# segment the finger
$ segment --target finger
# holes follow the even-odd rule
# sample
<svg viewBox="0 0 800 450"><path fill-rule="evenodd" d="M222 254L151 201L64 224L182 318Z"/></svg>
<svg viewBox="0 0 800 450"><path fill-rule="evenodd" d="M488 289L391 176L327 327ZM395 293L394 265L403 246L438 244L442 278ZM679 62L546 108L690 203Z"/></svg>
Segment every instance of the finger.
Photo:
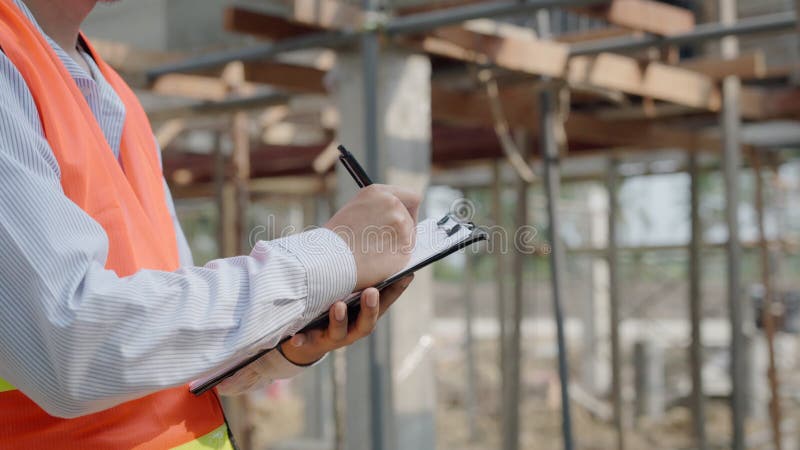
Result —
<svg viewBox="0 0 800 450"><path fill-rule="evenodd" d="M332 306L329 313L329 324L327 332L328 338L334 343L342 341L346 338L348 330L347 305L343 302L339 301Z"/></svg>
<svg viewBox="0 0 800 450"><path fill-rule="evenodd" d="M303 333L300 333L296 334L290 339L289 344L294 347L298 348L303 346L307 341L307 336Z"/></svg>
<svg viewBox="0 0 800 450"><path fill-rule="evenodd" d="M373 331L377 322L379 311L380 295L377 289L373 288L368 288L362 293L361 300L361 310L357 319L354 331L357 338L365 337Z"/></svg>
<svg viewBox="0 0 800 450"><path fill-rule="evenodd" d="M306 342L304 345L318 346L322 343L325 336L325 332L321 329L312 329L307 333Z"/></svg>
<svg viewBox="0 0 800 450"><path fill-rule="evenodd" d="M418 218L418 211L421 201L421 196L412 190L406 188L395 186L388 185L384 186L385 190L397 197L405 206L416 224Z"/></svg>
<svg viewBox="0 0 800 450"><path fill-rule="evenodd" d="M386 311L405 291L414 279L414 275L412 274L396 282L380 292L380 303L379 316L382 316Z"/></svg>

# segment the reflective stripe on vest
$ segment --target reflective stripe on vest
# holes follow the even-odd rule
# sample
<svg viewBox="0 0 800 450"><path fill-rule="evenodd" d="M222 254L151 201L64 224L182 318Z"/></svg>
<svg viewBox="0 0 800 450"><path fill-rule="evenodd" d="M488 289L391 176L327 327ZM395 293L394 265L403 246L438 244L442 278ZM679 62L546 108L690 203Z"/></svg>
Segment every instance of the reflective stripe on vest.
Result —
<svg viewBox="0 0 800 450"><path fill-rule="evenodd" d="M38 30L10 0L0 0L0 47L22 76L34 98L46 139L59 165L61 186L65 195L103 227L108 238L108 253L105 267L121 277L129 276L143 269L174 271L180 266L173 222L168 210L156 145L146 114L134 94L121 78L96 53L81 34L82 39L106 80L120 97L126 112L118 160L114 155L85 98L59 58ZM167 448L196 449L231 449L222 409L215 391L196 397L184 386L159 391L100 412L72 419L63 419L50 416L21 391L5 381L0 381L0 448L26 449L57 448L61 450L113 449L162 450Z"/></svg>
<svg viewBox="0 0 800 450"><path fill-rule="evenodd" d="M8 391L15 390L16 388L12 385L6 381L4 379L0 378L0 393Z"/></svg>
<svg viewBox="0 0 800 450"><path fill-rule="evenodd" d="M209 433L199 438L187 443L174 448L173 450L234 450L234 447L228 437L228 429L226 425L221 425L220 427Z"/></svg>

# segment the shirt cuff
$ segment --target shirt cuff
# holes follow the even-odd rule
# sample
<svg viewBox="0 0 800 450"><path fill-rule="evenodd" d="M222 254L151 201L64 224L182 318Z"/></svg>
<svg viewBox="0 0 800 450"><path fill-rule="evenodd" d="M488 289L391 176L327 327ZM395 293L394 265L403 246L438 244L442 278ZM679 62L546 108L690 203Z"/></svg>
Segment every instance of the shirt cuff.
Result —
<svg viewBox="0 0 800 450"><path fill-rule="evenodd" d="M323 228L319 228L291 236L271 241L270 245L278 245L297 259L305 269L308 290L306 307L302 320L307 323L327 311L334 302L343 298L352 293L357 281L357 272L355 259L347 243L338 235L330 230Z"/></svg>
<svg viewBox="0 0 800 450"><path fill-rule="evenodd" d="M271 351L220 384L217 389L220 394L226 396L240 395L263 387L277 380L294 378L306 369L320 364L328 355L308 366L299 366L292 363L279 351Z"/></svg>

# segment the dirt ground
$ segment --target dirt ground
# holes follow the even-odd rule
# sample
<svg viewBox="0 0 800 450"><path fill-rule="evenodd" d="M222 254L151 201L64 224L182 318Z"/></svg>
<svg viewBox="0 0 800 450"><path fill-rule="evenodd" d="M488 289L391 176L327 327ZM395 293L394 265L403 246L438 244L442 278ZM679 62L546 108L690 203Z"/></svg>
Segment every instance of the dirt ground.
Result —
<svg viewBox="0 0 800 450"><path fill-rule="evenodd" d="M478 354L476 403L477 407L475 440L471 439L466 410L466 370L462 354L436 358L437 390L437 450L492 450L501 448L499 377L496 361L495 342L479 342ZM553 450L562 448L560 409L553 360L527 360L522 368L522 389L520 407L521 450ZM271 386L265 391L251 397L254 425L252 439L254 449L317 449L296 440L292 446L285 444L303 433L303 404L298 392L303 388L299 383L283 382ZM684 406L677 405L669 408L660 420L634 420L629 413L626 435L627 448L631 450L687 450L693 448L690 410ZM616 448L616 437L611 423L595 416L573 401L573 422L577 450L603 450ZM728 404L723 399L708 399L706 429L711 449L728 449L727 440L730 435L730 420ZM784 449L797 449L796 424L800 418L800 409L795 401L783 401L785 441ZM747 434L753 450L771 450L768 417L749 421ZM795 384L791 377L785 377L788 385ZM630 412L633 405L626 405L626 411Z"/></svg>

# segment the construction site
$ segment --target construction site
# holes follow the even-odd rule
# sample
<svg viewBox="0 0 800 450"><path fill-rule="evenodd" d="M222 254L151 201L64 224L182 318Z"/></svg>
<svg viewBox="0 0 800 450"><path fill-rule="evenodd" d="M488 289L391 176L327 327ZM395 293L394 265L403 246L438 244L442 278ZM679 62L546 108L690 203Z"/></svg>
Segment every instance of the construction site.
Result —
<svg viewBox="0 0 800 450"><path fill-rule="evenodd" d="M424 196L420 218L452 213L486 228L491 239L422 270L368 340L335 352L298 376L237 397L222 398L228 421L240 450L556 450L800 450L800 31L795 0L131 0L98 5L81 28L99 54L121 74L143 104L161 150L164 174L196 264L249 253L255 243L323 224L357 189L338 161L337 144L347 145L377 182L412 188Z"/></svg>

